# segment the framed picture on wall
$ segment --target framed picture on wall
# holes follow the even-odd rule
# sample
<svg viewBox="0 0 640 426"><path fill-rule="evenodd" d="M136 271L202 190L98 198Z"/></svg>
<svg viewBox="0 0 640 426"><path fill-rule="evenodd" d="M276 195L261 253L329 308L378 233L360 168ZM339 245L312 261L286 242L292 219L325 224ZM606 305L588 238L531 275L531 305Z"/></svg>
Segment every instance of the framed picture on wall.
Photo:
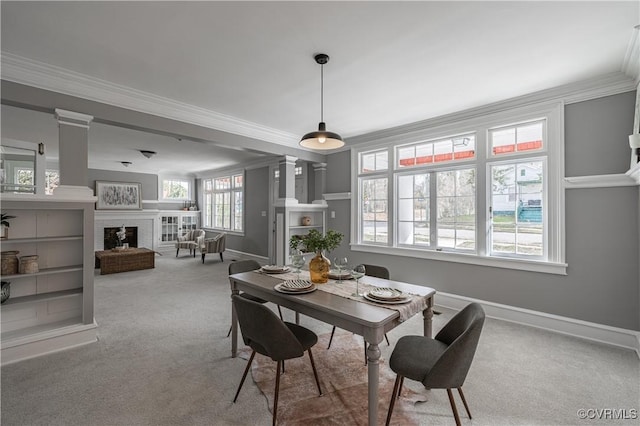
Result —
<svg viewBox="0 0 640 426"><path fill-rule="evenodd" d="M98 199L96 205L96 209L107 210L138 210L142 209L141 190L141 183L116 182L96 181L96 195Z"/></svg>

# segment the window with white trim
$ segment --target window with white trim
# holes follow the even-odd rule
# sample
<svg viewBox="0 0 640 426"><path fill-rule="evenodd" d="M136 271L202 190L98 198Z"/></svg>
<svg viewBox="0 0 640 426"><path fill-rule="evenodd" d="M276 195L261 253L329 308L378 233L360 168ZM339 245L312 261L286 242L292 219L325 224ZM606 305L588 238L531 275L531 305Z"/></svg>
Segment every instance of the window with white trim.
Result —
<svg viewBox="0 0 640 426"><path fill-rule="evenodd" d="M54 189L59 186L60 182L59 171L52 169L47 169L45 172L45 194L49 195L53 194Z"/></svg>
<svg viewBox="0 0 640 426"><path fill-rule="evenodd" d="M449 124L433 130L438 136L429 139L429 131L425 129L423 138L412 141L407 137L400 143L371 148L352 149L358 173L354 178L354 224L353 249L454 261L557 273L564 273L562 174L563 170L562 107L558 104L543 104Z"/></svg>
<svg viewBox="0 0 640 426"><path fill-rule="evenodd" d="M174 178L166 178L162 180L161 188L162 200L170 200L183 201L191 199L191 181L186 179Z"/></svg>
<svg viewBox="0 0 640 426"><path fill-rule="evenodd" d="M204 208L203 212L204 220L204 227L239 232L243 232L244 192L244 185L243 187L244 175L241 173L224 176L203 180L203 188Z"/></svg>

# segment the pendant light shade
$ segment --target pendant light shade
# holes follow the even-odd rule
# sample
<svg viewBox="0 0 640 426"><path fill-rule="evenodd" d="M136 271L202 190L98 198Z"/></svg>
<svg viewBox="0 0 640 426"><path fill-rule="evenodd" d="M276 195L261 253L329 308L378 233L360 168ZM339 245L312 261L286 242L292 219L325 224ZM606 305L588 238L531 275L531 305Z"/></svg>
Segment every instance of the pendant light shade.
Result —
<svg viewBox="0 0 640 426"><path fill-rule="evenodd" d="M329 150L339 148L345 145L340 135L336 133L327 131L323 115L323 66L329 61L329 56L325 54L317 54L314 59L317 63L321 65L321 120L318 126L318 130L305 134L300 141L300 145L306 148L318 150Z"/></svg>

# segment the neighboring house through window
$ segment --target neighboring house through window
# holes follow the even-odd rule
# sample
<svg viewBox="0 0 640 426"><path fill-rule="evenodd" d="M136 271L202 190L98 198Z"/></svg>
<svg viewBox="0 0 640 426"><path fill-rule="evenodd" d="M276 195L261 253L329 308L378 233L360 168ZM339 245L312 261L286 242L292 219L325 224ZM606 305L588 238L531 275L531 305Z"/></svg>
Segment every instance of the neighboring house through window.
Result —
<svg viewBox="0 0 640 426"><path fill-rule="evenodd" d="M390 136L377 148L374 143L367 144L369 148L354 148L352 157L357 174L353 181L354 232L352 236L355 250L430 258L459 262L556 273L564 273L562 176L564 163L563 154L562 107L558 103L537 105L446 124L398 138L396 144Z"/></svg>

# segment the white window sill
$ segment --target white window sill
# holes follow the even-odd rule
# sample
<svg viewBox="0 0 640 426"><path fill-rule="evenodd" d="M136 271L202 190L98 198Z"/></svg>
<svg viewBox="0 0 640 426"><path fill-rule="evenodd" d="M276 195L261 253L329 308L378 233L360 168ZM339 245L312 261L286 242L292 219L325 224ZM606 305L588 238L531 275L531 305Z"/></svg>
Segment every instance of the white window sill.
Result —
<svg viewBox="0 0 640 426"><path fill-rule="evenodd" d="M244 237L244 232L235 231L231 231L226 229L206 228L201 228L206 231L214 233L224 233L228 235L235 236L239 236Z"/></svg>
<svg viewBox="0 0 640 426"><path fill-rule="evenodd" d="M350 246L352 251L366 252L408 257L428 259L500 268L544 273L562 275L567 275L566 270L568 265L565 263L556 263L552 262L490 257L484 257L471 254L467 254L414 249L361 244L351 244Z"/></svg>

